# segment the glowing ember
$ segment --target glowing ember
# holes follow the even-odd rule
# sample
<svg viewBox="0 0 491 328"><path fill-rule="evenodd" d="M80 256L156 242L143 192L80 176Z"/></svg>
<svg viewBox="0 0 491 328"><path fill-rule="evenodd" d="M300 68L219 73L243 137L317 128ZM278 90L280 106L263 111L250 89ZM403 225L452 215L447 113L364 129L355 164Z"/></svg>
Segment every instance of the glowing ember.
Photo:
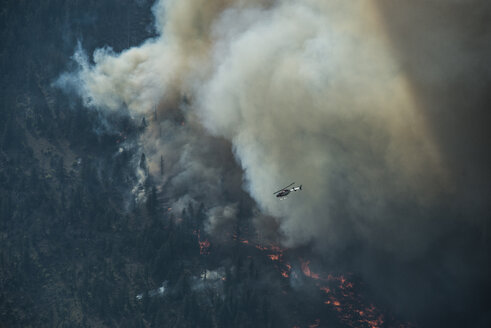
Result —
<svg viewBox="0 0 491 328"><path fill-rule="evenodd" d="M310 277L311 274L309 266L310 261L306 261L301 263L301 267L302 271L304 274L305 275Z"/></svg>
<svg viewBox="0 0 491 328"><path fill-rule="evenodd" d="M301 269L305 276L315 279L320 279L320 275L312 272L309 266L310 260L302 261L302 259L300 259L301 263Z"/></svg>
<svg viewBox="0 0 491 328"><path fill-rule="evenodd" d="M380 328L384 325L387 325L383 313L371 304L369 305L364 301L363 296L355 292L355 284L351 280L351 275L336 275L312 271L310 266L311 260L299 258L301 271L304 276L311 278L313 283L317 286L322 293L323 303L332 310L342 323L349 327ZM275 262L276 267L283 278L290 278L297 279L299 273L292 271L292 265L284 261L284 254L285 250L278 246L274 245L262 245L247 241L234 234L233 239L243 244L250 244L260 251L270 260ZM206 239L205 241L200 241L200 254L207 254L210 244ZM316 319L313 323L306 327L313 328L320 327L320 319ZM404 324L399 328L410 327L410 325ZM284 289L283 294L288 294ZM296 328L300 326L295 326L291 328Z"/></svg>
<svg viewBox="0 0 491 328"><path fill-rule="evenodd" d="M245 239L241 239L239 235L236 232L232 234L232 239L246 245L249 244L249 241Z"/></svg>
<svg viewBox="0 0 491 328"><path fill-rule="evenodd" d="M200 250L200 254L203 255L209 254L209 250L208 249L210 246L210 242L207 240L203 240L205 241L199 241Z"/></svg>
<svg viewBox="0 0 491 328"><path fill-rule="evenodd" d="M288 278L290 274L292 266L288 263L285 264L286 269L282 269L281 271L281 275L286 278Z"/></svg>
<svg viewBox="0 0 491 328"><path fill-rule="evenodd" d="M272 261L277 261L281 262L283 257L283 252L284 250L278 246L274 245L267 246L261 245L254 245L258 250L263 251L269 251L273 253L265 255ZM288 272L282 269L282 273L281 273L284 277L288 277L288 273L290 271L291 267L288 263L287 266ZM245 242L248 243L248 241Z"/></svg>
<svg viewBox="0 0 491 328"><path fill-rule="evenodd" d="M200 229L192 231L196 236L197 234L199 246L201 255L207 255L210 253L209 250L210 245L211 245L209 241L205 239L204 241L201 241L200 234Z"/></svg>
<svg viewBox="0 0 491 328"><path fill-rule="evenodd" d="M328 295L328 300L324 301L324 304L331 306L341 315L340 320L348 325L352 327L368 326L372 328L380 328L384 322L384 316L371 304L367 307L360 298L355 293L353 289L355 285L351 282L347 281L346 277L342 276L337 277L330 275L328 275L327 279L322 279L331 283L331 287L323 286L319 287L321 291Z"/></svg>
<svg viewBox="0 0 491 328"><path fill-rule="evenodd" d="M373 304L366 303L361 295L355 292L355 285L352 281L348 281L349 277L342 275L336 276L331 274L325 275L313 272L310 267L310 260L304 260L300 258L301 270L305 276L315 279L315 283L324 296L323 303L334 310L341 322L351 327L361 327L380 328L387 324L381 311L376 308ZM401 328L412 326L409 324L401 324L397 326ZM280 270L283 277L288 277L288 275L284 270ZM287 263L289 271L292 267ZM290 273L295 276L295 271Z"/></svg>
<svg viewBox="0 0 491 328"><path fill-rule="evenodd" d="M270 260L275 262L275 266L283 278L291 278L294 280L298 279L301 271L304 276L313 279L311 282L317 286L321 292L322 302L326 307L330 308L339 320L345 325L350 327L379 328L387 324L381 311L376 309L372 304L368 305L364 300L362 295L355 291L355 284L351 280L351 274L343 275L336 275L312 271L310 266L311 260L299 258L300 266L300 271L292 270L292 265L284 260L288 258L285 250L276 245L267 245L257 244L241 238L239 234L234 234L233 239L240 243L253 246ZM198 238L200 246L200 254L207 254L210 244L207 240L203 241L200 240L198 231ZM316 319L313 323L306 327L313 328L320 327L320 319ZM402 324L398 328L410 327L410 325ZM284 290L281 292L286 295L288 291ZM297 325L291 328L301 328Z"/></svg>

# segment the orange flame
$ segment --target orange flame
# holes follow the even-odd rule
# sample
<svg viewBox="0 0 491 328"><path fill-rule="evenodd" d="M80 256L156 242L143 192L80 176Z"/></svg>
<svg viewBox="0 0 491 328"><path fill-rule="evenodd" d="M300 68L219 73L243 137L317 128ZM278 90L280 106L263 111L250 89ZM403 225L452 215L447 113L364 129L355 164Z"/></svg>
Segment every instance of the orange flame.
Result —
<svg viewBox="0 0 491 328"><path fill-rule="evenodd" d="M310 260L303 261L302 259L299 260L303 263L301 263L301 269L305 276L315 279L320 279L320 275L311 271L309 266Z"/></svg>
<svg viewBox="0 0 491 328"><path fill-rule="evenodd" d="M310 261L308 260L306 261L301 263L301 267L302 271L304 274L305 275L310 277L311 273L309 266Z"/></svg>
<svg viewBox="0 0 491 328"><path fill-rule="evenodd" d="M200 254L203 255L209 254L209 250L208 249L210 246L210 242L207 240L203 240L205 241L199 241L200 250Z"/></svg>
<svg viewBox="0 0 491 328"><path fill-rule="evenodd" d="M350 282L342 275L338 277L330 275L328 275L327 279L322 279L324 280L337 283L333 286L329 287L325 286L320 286L319 288L328 295L328 300L324 301L324 304L334 306L336 311L341 315L341 321L353 327L357 326L361 324L367 325L372 328L380 328L384 323L384 316L377 310L373 304L365 306L361 300L357 298L353 290L354 284Z"/></svg>
<svg viewBox="0 0 491 328"><path fill-rule="evenodd" d="M200 254L203 255L207 255L211 252L209 252L209 247L211 246L210 242L206 239L203 241L201 241L200 232L199 228L198 230L194 230L193 232L198 238L198 242L200 250Z"/></svg>

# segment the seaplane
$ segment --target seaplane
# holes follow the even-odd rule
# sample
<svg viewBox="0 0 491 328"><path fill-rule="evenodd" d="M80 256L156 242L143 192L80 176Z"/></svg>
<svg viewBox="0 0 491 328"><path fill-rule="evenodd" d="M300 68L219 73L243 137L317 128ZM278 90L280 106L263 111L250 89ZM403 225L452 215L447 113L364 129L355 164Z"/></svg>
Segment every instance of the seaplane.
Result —
<svg viewBox="0 0 491 328"><path fill-rule="evenodd" d="M294 182L289 185L273 193L274 196L275 194L277 198L284 199L293 191L297 191L302 190L302 186L303 185L291 187L296 183Z"/></svg>

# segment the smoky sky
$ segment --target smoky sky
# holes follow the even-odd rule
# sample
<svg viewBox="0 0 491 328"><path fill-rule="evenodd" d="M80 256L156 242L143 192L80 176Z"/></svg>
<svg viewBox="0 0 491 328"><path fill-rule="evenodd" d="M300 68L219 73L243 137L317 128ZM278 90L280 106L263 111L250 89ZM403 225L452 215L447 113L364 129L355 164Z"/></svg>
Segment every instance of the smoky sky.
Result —
<svg viewBox="0 0 491 328"><path fill-rule="evenodd" d="M488 288L489 212L489 125L490 49L489 5L482 1L235 1L215 0L183 1L157 1L153 8L158 36L118 54L107 47L87 55L80 46L73 57L79 64L78 71L62 74L56 85L76 90L87 105L105 111L129 110L130 115L155 119L139 142L149 158L150 174L158 175L160 157L165 158L166 172L161 180L178 205L203 199L208 207L207 231L212 234L234 224L241 192L246 192L255 201L252 222L266 235L276 234L285 248L307 246L324 257L340 259L341 254L350 254L347 260L358 268L385 299L393 299L398 310L430 320L428 312L459 311L453 301L461 297L467 304L459 308L463 314L474 311L476 326L487 321L483 303L487 300L476 286ZM280 202L271 193L295 180L304 190ZM469 319L461 314L459 324Z"/></svg>

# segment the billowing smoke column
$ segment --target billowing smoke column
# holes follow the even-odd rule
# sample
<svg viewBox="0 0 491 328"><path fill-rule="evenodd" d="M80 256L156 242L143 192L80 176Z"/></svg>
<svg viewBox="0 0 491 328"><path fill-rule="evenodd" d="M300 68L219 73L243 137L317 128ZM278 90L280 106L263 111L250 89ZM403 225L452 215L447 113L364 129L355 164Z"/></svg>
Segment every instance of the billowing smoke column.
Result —
<svg viewBox="0 0 491 328"><path fill-rule="evenodd" d="M79 50L81 94L87 105L115 111L125 106L133 113L152 113L155 104L159 103L159 111L170 111L184 94L192 101L185 112L192 127L184 133L173 131L171 126L163 126L148 133L143 145L156 154L176 152L165 149L166 145L184 150L185 156L169 161L177 163L176 169L188 173L182 188L188 188L191 181L220 181L220 164L205 165L202 155L187 153L198 141L195 136L202 125L212 134L229 140L245 175L245 186L262 211L277 218L286 246L297 246L312 241L324 244L343 242L344 236L339 236L338 221L347 221L359 227L357 233L370 238L387 215L389 203L401 196L419 204L450 184L439 153L415 104L403 71L393 56L372 4L365 2L354 3L313 1L265 3L211 1L166 1L157 3L154 8L161 36L120 54L114 54L108 49L99 49L94 54L95 65L90 66ZM306 185L305 191L286 202L278 202L271 194L293 179ZM168 142L183 137L181 142Z"/></svg>
<svg viewBox="0 0 491 328"><path fill-rule="evenodd" d="M341 242L344 237L338 238L337 221L347 221L360 228L359 233L373 238L371 229L387 217L389 203L398 195L419 202L432 196L448 183L440 155L410 94L405 77L393 57L369 3L313 2L280 3L270 10L227 10L215 24L215 34L219 41L214 53L212 75L198 87L198 115L211 132L231 140L237 157L245 172L248 189L262 210L278 218L286 245L293 246L313 240L320 243ZM288 202L279 202L270 195L272 191L289 183L293 179L304 184L305 190L301 196L294 195Z"/></svg>
<svg viewBox="0 0 491 328"><path fill-rule="evenodd" d="M467 224L466 212L458 217L448 208L459 207L462 183L458 165L450 161L455 157L446 141L448 125L435 124L435 108L441 108L445 102L424 95L426 86L441 86L439 97L447 96L443 90L448 80L469 79L467 74L451 75L450 56L439 50L438 40L451 51L455 50L465 63L482 55L480 39L476 39L474 57L453 48L467 36L466 27L448 21L450 33L441 28L432 43L433 15L459 11L460 1L446 4L416 2L399 7L383 1L329 1L313 0L289 1L161 0L154 5L158 37L118 54L106 48L95 51L92 66L80 48L74 56L81 66L77 74L64 74L58 84L75 86L87 105L110 111L128 109L131 114L151 117L157 103L157 123L150 126L142 140L153 174L158 175L160 155L165 157L166 169L163 180L179 202L206 200L210 217L205 229L212 234L236 219L238 197L229 196L238 192L242 179L233 162L234 158L243 171L243 187L256 202L259 213L255 219L258 229L273 228L285 246L293 247L311 244L322 254L336 253L353 245L363 245L386 254L406 263L425 256L434 243L446 237L449 217L454 226ZM271 193L293 181L303 184L304 190L280 202ZM407 11L420 21L413 24L398 20ZM481 92L469 93L478 108ZM487 227L480 211L473 220ZM406 35L413 48L409 52L401 37ZM430 64L441 60L435 55L444 56L445 65ZM367 258L361 257L362 266L367 266ZM480 37L490 36L488 28ZM482 137L473 147L480 148ZM489 191L489 182L481 190ZM233 158L227 150L232 146Z"/></svg>

